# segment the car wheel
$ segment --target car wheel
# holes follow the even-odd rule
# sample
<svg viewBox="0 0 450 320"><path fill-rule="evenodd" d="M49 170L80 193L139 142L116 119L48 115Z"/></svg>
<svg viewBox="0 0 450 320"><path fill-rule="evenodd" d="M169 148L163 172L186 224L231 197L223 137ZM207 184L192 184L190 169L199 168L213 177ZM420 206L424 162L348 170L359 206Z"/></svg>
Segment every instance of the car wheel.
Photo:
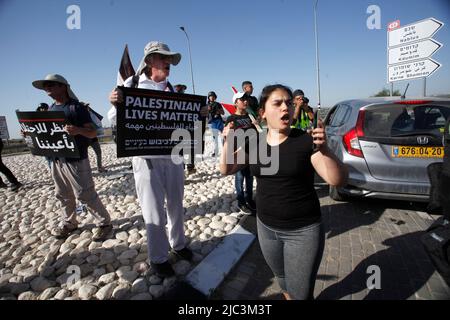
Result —
<svg viewBox="0 0 450 320"><path fill-rule="evenodd" d="M334 186L330 186L329 189L329 195L331 198L332 199L336 201L346 201L350 198L348 196L339 192L338 188Z"/></svg>

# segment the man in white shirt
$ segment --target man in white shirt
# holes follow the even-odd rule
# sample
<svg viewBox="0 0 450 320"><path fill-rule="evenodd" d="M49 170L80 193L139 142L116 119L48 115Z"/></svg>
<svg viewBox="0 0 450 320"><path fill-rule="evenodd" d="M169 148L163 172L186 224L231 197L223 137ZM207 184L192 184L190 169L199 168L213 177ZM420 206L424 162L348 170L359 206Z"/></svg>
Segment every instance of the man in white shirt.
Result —
<svg viewBox="0 0 450 320"><path fill-rule="evenodd" d="M145 156L133 157L133 169L136 188L137 193L146 225L149 257L151 265L158 275L164 277L174 276L174 271L168 260L168 254L171 246L173 253L182 258L188 260L192 260L192 252L187 248L184 233L184 211L183 207L184 185L184 176L183 161L174 162L171 155L163 155L159 156ZM130 77L124 83L124 87L135 87L139 88L166 91L174 91L167 79L170 73L170 65L177 65L181 59L181 54L171 51L167 45L153 40L145 46L144 55L136 74L140 77ZM116 119L116 108L123 100L123 93L116 89L110 95L110 101L114 106L107 114L113 124ZM165 198L167 202L167 215L164 206ZM165 227L168 221L168 238ZM206 108L201 113L205 116Z"/></svg>

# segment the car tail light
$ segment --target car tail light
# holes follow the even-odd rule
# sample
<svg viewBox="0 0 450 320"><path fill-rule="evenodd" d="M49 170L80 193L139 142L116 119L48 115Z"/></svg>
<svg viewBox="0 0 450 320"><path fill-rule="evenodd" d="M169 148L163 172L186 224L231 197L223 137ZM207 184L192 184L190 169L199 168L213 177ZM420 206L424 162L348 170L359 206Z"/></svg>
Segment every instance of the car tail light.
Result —
<svg viewBox="0 0 450 320"><path fill-rule="evenodd" d="M365 112L364 110L360 110L358 116L356 126L346 133L343 137L343 143L346 150L349 154L355 156L363 158L364 157L359 141L359 137L364 137L364 133L363 128Z"/></svg>
<svg viewBox="0 0 450 320"><path fill-rule="evenodd" d="M400 101L394 102L395 104L410 105L421 104L425 104L434 102L435 101L427 100L409 100L403 101L404 100Z"/></svg>

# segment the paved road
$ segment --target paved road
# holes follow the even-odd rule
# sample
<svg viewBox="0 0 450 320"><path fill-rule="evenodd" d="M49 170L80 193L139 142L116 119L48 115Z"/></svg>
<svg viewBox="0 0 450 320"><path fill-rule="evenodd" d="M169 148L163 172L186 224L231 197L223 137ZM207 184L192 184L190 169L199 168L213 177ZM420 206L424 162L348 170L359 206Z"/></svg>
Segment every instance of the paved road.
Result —
<svg viewBox="0 0 450 320"><path fill-rule="evenodd" d="M424 212L425 204L382 200L363 200L348 202L334 202L328 195L328 187L319 183L316 187L321 203L326 235L326 245L315 288L315 297L320 300L327 299L359 300L366 299L427 299L441 299L450 300L450 289L434 269L420 243L420 235L438 216L430 216ZM282 299L280 289L260 252L259 244L256 240L239 263L216 291L211 299L241 300L264 299ZM367 279L372 275L367 272L367 268L372 265L380 266L381 275L381 289L367 290ZM256 234L256 221L254 217L246 217L243 226L248 230Z"/></svg>

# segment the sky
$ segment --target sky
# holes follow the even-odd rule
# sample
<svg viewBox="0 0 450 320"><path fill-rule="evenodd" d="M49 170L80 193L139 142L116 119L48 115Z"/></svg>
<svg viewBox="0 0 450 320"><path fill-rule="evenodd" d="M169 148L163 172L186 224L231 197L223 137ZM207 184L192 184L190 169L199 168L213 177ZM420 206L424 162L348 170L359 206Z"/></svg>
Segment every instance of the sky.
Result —
<svg viewBox="0 0 450 320"><path fill-rule="evenodd" d="M10 137L19 138L19 126L14 110L33 111L40 102L52 103L45 93L30 84L50 73L58 73L65 77L80 100L89 103L98 112L105 116L109 108L108 94L115 87L120 58L127 43L133 64L137 69L145 46L149 41L158 40L168 44L171 50L183 54L180 64L172 68L169 79L172 84L182 83L188 85L187 93L193 93L187 37L178 27L184 26L190 38L195 94L205 95L212 90L217 92L219 102L230 103L232 95L231 84L238 88L244 80L252 80L256 97L267 84L282 83L294 89L303 89L313 108L318 104L313 0L249 0L245 1L187 0L158 1L148 0L92 0L88 1L44 0L0 0L0 69L2 73L0 80L0 116L6 116ZM386 75L387 53L387 24L398 19L402 25L433 17L446 24L432 37L444 45L431 57L443 66L427 79L427 95L450 94L450 0L319 0L317 8L320 72L320 94L322 107L331 107L340 101L353 98L366 98L389 86ZM66 22L72 18L72 12L66 13L71 4L80 7L80 29L69 29ZM368 29L367 24L374 12L367 12L370 5L379 6L380 29ZM423 80L411 80L407 96L422 95ZM403 92L408 82L403 81L394 83L394 88Z"/></svg>

